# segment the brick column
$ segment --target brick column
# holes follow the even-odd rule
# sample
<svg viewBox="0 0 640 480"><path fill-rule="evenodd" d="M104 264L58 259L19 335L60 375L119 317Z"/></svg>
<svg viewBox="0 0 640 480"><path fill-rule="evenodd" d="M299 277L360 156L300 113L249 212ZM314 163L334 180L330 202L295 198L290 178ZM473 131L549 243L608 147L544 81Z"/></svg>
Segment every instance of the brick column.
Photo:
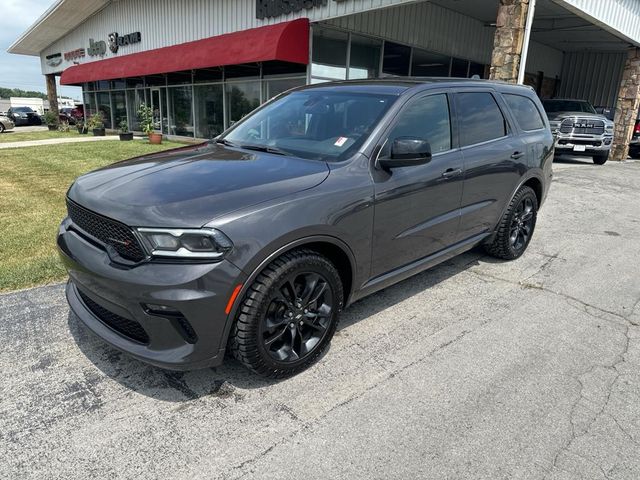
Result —
<svg viewBox="0 0 640 480"><path fill-rule="evenodd" d="M529 0L499 0L499 4L491 63L490 74L490 79L506 81L515 84L517 81L524 36Z"/></svg>
<svg viewBox="0 0 640 480"><path fill-rule="evenodd" d="M617 101L615 116L614 136L610 159L621 161L627 159L629 147L629 142L632 136L636 118L637 118L640 104L640 48L633 48L629 50L624 69Z"/></svg>
<svg viewBox="0 0 640 480"><path fill-rule="evenodd" d="M55 74L45 74L46 79L47 93L49 104L49 111L53 112L58 119L59 111L57 97L56 77Z"/></svg>

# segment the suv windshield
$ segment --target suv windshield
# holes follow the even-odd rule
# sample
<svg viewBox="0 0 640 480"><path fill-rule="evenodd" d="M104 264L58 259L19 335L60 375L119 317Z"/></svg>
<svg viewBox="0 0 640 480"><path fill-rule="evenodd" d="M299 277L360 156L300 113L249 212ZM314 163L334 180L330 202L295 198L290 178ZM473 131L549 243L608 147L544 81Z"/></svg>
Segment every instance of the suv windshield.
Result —
<svg viewBox="0 0 640 480"><path fill-rule="evenodd" d="M577 100L543 100L543 107L547 113L566 112L582 112L595 114L596 112L589 102Z"/></svg>
<svg viewBox="0 0 640 480"><path fill-rule="evenodd" d="M232 146L266 151L278 154L289 154L309 159L320 159L328 161L339 161L353 154L364 142L380 119L398 97L390 95L344 92L310 89L291 93L273 102L241 122L222 139L218 140Z"/></svg>
<svg viewBox="0 0 640 480"><path fill-rule="evenodd" d="M16 112L27 113L31 113L34 111L29 107L16 107L11 109L13 110L11 111Z"/></svg>

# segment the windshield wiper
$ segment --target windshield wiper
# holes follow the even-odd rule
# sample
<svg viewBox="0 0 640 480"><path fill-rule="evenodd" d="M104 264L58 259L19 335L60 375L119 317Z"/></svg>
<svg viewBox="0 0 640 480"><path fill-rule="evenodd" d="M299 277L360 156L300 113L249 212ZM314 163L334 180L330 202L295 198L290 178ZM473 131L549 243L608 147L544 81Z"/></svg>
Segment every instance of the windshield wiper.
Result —
<svg viewBox="0 0 640 480"><path fill-rule="evenodd" d="M235 147L237 146L233 143L223 138L221 139L216 139L216 143L225 145L226 146Z"/></svg>
<svg viewBox="0 0 640 480"><path fill-rule="evenodd" d="M257 145L251 144L242 144L237 146L240 148L258 151L280 155L292 156L292 154L288 152L272 146Z"/></svg>

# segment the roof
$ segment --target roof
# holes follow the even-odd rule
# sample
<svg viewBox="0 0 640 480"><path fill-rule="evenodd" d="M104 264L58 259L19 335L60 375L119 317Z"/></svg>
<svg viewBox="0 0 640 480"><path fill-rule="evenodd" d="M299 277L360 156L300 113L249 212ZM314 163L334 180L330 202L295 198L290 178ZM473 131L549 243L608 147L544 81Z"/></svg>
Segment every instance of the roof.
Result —
<svg viewBox="0 0 640 480"><path fill-rule="evenodd" d="M158 74L229 65L267 61L281 61L304 64L308 64L309 40L309 20L304 18L295 20L216 36L184 43L72 66L63 71L59 82L64 85L75 85L87 82Z"/></svg>
<svg viewBox="0 0 640 480"><path fill-rule="evenodd" d="M73 30L91 16L105 7L112 0L58 0L41 15L8 49L9 53L39 56L41 51Z"/></svg>

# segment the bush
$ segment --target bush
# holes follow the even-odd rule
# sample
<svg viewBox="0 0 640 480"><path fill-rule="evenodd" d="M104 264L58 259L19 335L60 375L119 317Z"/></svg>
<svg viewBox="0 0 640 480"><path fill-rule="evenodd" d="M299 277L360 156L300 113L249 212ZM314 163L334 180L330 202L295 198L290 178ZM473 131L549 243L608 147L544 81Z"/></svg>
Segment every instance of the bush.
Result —
<svg viewBox="0 0 640 480"><path fill-rule="evenodd" d="M154 131L153 114L153 109L149 106L142 104L139 108L138 113L138 117L140 121L140 127L143 132L148 135Z"/></svg>
<svg viewBox="0 0 640 480"><path fill-rule="evenodd" d="M119 124L119 129L120 133L128 133L129 131L129 129L128 124L126 120L122 120Z"/></svg>
<svg viewBox="0 0 640 480"><path fill-rule="evenodd" d="M68 132L70 131L69 122L67 121L61 121L58 126L58 131L61 132Z"/></svg>
<svg viewBox="0 0 640 480"><path fill-rule="evenodd" d="M87 126L89 130L99 129L104 128L104 122L101 114L100 113L99 113L92 114L87 123Z"/></svg>
<svg viewBox="0 0 640 480"><path fill-rule="evenodd" d="M51 111L46 111L43 116L44 122L48 125L56 125L58 122L58 116Z"/></svg>

